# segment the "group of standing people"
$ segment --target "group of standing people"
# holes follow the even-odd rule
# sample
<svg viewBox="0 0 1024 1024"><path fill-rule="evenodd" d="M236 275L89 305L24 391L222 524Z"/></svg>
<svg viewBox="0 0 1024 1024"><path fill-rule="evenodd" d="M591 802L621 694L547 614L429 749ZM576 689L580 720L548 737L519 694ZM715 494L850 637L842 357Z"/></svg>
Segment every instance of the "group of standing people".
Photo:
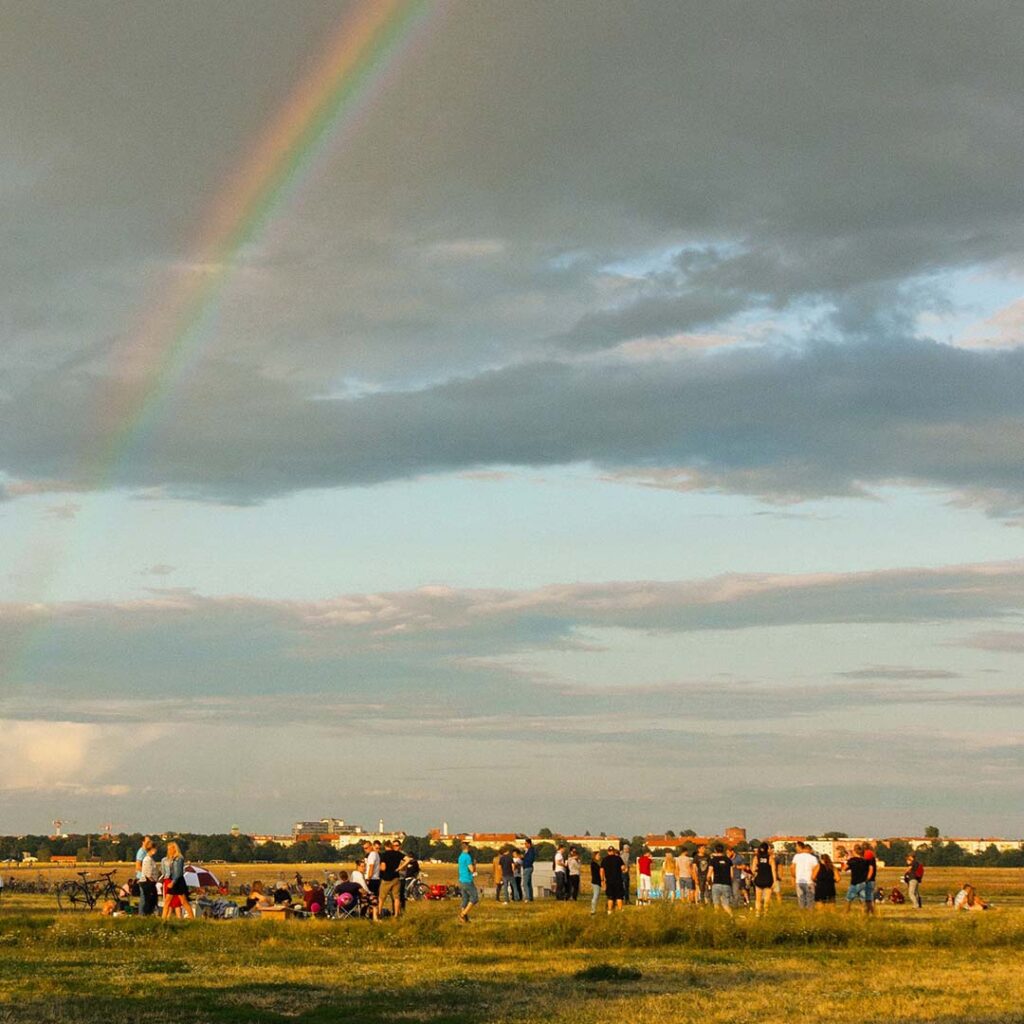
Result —
<svg viewBox="0 0 1024 1024"><path fill-rule="evenodd" d="M195 917L194 911L189 900L189 891L185 876L185 860L177 843L172 841L167 844L165 856L159 859L157 844L151 836L145 836L136 854L135 863L139 902L139 915L152 916L159 906L161 891L163 896L162 917L168 918L175 914L180 917Z"/></svg>

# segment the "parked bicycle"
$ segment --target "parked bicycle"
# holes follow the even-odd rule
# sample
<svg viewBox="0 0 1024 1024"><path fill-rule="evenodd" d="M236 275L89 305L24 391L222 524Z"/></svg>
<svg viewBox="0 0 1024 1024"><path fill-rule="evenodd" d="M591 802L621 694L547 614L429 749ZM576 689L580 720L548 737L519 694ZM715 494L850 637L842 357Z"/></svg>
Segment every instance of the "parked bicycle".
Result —
<svg viewBox="0 0 1024 1024"><path fill-rule="evenodd" d="M88 878L88 871L76 872L80 876L79 880L68 880L59 884L56 895L58 906L61 911L77 911L92 910L98 901L110 899L117 901L119 897L118 886L113 882L114 871L101 873L99 878Z"/></svg>

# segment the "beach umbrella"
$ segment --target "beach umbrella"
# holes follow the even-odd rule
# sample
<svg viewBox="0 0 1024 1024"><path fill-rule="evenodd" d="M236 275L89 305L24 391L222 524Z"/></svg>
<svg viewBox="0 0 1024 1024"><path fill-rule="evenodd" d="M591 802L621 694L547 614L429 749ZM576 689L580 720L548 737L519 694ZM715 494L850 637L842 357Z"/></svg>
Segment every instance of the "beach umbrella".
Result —
<svg viewBox="0 0 1024 1024"><path fill-rule="evenodd" d="M185 866L184 876L185 884L191 888L197 888L219 886L219 881L207 868L197 865L190 865Z"/></svg>

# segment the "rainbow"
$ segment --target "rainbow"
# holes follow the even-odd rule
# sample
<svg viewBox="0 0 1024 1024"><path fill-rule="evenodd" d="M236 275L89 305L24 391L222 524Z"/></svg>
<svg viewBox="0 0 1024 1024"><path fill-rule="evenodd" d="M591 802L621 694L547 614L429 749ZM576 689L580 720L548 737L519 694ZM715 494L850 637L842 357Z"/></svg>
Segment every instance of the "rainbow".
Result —
<svg viewBox="0 0 1024 1024"><path fill-rule="evenodd" d="M94 434L101 439L90 465L83 468L86 486L116 484L117 471L131 449L162 420L160 411L208 338L220 295L240 262L239 253L258 238L276 213L304 181L318 154L331 144L346 126L352 126L373 95L373 87L381 83L435 4L432 0L359 0L341 21L314 67L293 91L238 169L228 177L205 216L185 266L177 268L173 287L148 306L144 318L114 353L115 376L99 401Z"/></svg>

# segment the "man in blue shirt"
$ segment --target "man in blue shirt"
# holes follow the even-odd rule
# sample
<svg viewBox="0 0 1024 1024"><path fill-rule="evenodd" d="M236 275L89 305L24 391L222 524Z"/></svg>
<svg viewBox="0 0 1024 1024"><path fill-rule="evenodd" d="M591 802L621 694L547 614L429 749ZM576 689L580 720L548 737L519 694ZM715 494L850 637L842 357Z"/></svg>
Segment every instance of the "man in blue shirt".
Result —
<svg viewBox="0 0 1024 1024"><path fill-rule="evenodd" d="M522 858L522 896L525 901L532 902L533 898L532 876L536 857L536 851L531 840L528 836L525 840L525 849Z"/></svg>
<svg viewBox="0 0 1024 1024"><path fill-rule="evenodd" d="M468 923L471 908L478 903L479 897L475 883L476 866L468 842L462 841L462 850L458 859L458 876L461 898L461 909L459 915L459 922Z"/></svg>
<svg viewBox="0 0 1024 1024"><path fill-rule="evenodd" d="M144 879L143 864L149 848L152 841L149 835L143 837L139 848L135 857L135 866L136 870L135 875L136 881L140 883ZM138 912L141 916L144 913L143 902L140 896Z"/></svg>

